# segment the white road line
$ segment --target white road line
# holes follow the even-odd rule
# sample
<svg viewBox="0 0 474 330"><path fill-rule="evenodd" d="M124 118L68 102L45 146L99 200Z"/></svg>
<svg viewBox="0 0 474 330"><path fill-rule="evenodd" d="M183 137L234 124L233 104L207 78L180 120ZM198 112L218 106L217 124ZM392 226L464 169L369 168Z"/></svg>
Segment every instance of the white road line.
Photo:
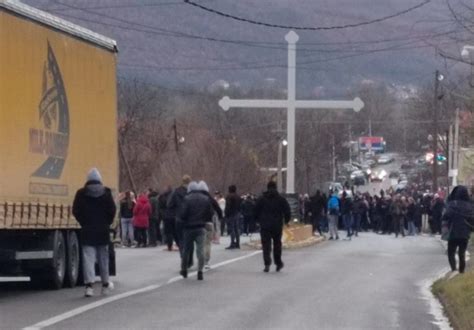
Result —
<svg viewBox="0 0 474 330"><path fill-rule="evenodd" d="M10 277L6 276L4 277L0 277L0 283L7 282L26 282L30 281L30 277L23 277L25 276L17 277Z"/></svg>
<svg viewBox="0 0 474 330"><path fill-rule="evenodd" d="M142 288L129 291L120 294L114 295L74 309L27 327L23 328L23 330L38 330L58 323L89 311L100 307L110 303L143 293L153 291L170 284L183 280L182 276L177 276L170 279L165 283L150 285ZM256 251L246 255L232 259L227 260L213 265L211 270L242 260L249 258L261 253L261 251ZM194 271L188 275L191 276L195 275L198 272Z"/></svg>

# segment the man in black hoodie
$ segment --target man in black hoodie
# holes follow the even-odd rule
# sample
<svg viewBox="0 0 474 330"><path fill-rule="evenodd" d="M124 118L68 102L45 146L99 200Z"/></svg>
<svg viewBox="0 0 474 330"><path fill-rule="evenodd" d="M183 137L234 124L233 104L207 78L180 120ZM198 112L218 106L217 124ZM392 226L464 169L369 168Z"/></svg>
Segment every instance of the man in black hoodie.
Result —
<svg viewBox="0 0 474 330"><path fill-rule="evenodd" d="M255 216L257 221L260 225L261 231L261 238L264 262L264 272L269 272L270 266L272 262L271 253L272 240L273 242L273 250L274 262L276 265L276 271L280 271L284 266L281 258L282 250L282 240L283 223L288 224L290 220L291 214L290 207L286 199L279 194L277 190L277 186L275 182L272 181L267 184L267 190L257 201L255 208Z"/></svg>
<svg viewBox="0 0 474 330"><path fill-rule="evenodd" d="M86 185L77 191L73 204L73 215L81 226L82 256L84 282L86 287L85 296L89 297L93 296L93 285L95 278L95 263L97 258L102 282L102 293L106 294L113 289L113 284L109 280L109 257L108 246L110 242L110 227L113 222L116 211L116 206L110 189L103 186L101 176L98 169L94 168L88 173Z"/></svg>
<svg viewBox="0 0 474 330"><path fill-rule="evenodd" d="M314 234L317 229L321 237L323 234L322 235L321 225L321 220L324 214L323 214L326 202L322 195L321 194L320 190L317 190L315 195L310 198L310 209L313 229L312 230Z"/></svg>
<svg viewBox="0 0 474 330"><path fill-rule="evenodd" d="M241 215L240 211L241 205L241 197L237 193L237 187L234 185L230 185L228 189L229 193L226 198L225 215L226 220L231 240L230 246L225 249L240 249L240 219Z"/></svg>
<svg viewBox="0 0 474 330"><path fill-rule="evenodd" d="M187 193L189 183L191 182L191 177L188 175L184 175L182 179L182 185L174 190L169 197L167 204L167 208L170 212L175 218L175 228L178 240L178 248L179 246L181 257L184 252L183 245L184 234L182 224L179 218L179 213L185 197ZM189 253L188 267L191 268L193 264L193 247L190 254Z"/></svg>
<svg viewBox="0 0 474 330"><path fill-rule="evenodd" d="M470 199L467 188L464 186L456 186L448 198L447 209L443 216L443 222L448 226L448 259L453 272L457 271L455 255L458 249L459 265L459 273L464 273L465 267L465 252L467 248L471 233L474 229L474 205Z"/></svg>

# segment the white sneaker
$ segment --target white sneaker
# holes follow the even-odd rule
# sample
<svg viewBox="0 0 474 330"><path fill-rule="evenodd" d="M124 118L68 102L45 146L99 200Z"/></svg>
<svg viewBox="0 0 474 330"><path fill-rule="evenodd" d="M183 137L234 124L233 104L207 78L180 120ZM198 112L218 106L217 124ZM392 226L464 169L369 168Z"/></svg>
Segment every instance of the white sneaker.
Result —
<svg viewBox="0 0 474 330"><path fill-rule="evenodd" d="M102 286L102 293L103 295L107 295L111 293L111 291L115 290L114 289L114 285L113 282L109 281L107 287Z"/></svg>
<svg viewBox="0 0 474 330"><path fill-rule="evenodd" d="M448 278L447 276L448 280L449 280L453 279L455 276L459 274L460 273L456 270L454 271L450 271L452 272L448 273Z"/></svg>
<svg viewBox="0 0 474 330"><path fill-rule="evenodd" d="M208 270L212 268L211 267L209 264L206 264L204 267L204 269Z"/></svg>
<svg viewBox="0 0 474 330"><path fill-rule="evenodd" d="M86 287L85 292L85 297L90 297L94 296L94 294L93 287Z"/></svg>

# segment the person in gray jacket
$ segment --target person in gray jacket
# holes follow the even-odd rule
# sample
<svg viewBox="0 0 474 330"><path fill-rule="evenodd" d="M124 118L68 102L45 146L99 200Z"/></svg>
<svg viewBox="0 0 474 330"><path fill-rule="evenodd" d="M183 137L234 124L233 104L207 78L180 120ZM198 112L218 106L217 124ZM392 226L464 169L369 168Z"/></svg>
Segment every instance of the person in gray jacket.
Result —
<svg viewBox="0 0 474 330"><path fill-rule="evenodd" d="M203 280L203 270L205 262L205 248L206 230L205 228L207 223L212 223L213 209L211 201L208 195L202 193L200 190L199 184L193 181L188 185L188 193L184 199L182 206L179 212L179 219L183 232L183 255L181 259L181 270L180 274L185 278L187 277L188 261L192 252L192 248L196 243L196 251L198 262L198 271L197 276L198 280Z"/></svg>

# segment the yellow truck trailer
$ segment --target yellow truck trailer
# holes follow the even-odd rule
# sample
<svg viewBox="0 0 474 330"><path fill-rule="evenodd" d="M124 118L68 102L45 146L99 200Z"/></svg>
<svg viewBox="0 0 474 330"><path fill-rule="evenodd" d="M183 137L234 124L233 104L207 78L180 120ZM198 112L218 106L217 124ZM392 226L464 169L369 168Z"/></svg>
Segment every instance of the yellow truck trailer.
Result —
<svg viewBox="0 0 474 330"><path fill-rule="evenodd" d="M0 0L0 274L28 274L32 280L47 284L58 289L64 285L75 286L80 276L80 255L81 247L79 227L71 212L75 191L84 185L87 172L92 167L97 167L101 172L105 184L116 192L118 187L118 168L116 114L116 57L117 49L115 41L15 0Z"/></svg>

